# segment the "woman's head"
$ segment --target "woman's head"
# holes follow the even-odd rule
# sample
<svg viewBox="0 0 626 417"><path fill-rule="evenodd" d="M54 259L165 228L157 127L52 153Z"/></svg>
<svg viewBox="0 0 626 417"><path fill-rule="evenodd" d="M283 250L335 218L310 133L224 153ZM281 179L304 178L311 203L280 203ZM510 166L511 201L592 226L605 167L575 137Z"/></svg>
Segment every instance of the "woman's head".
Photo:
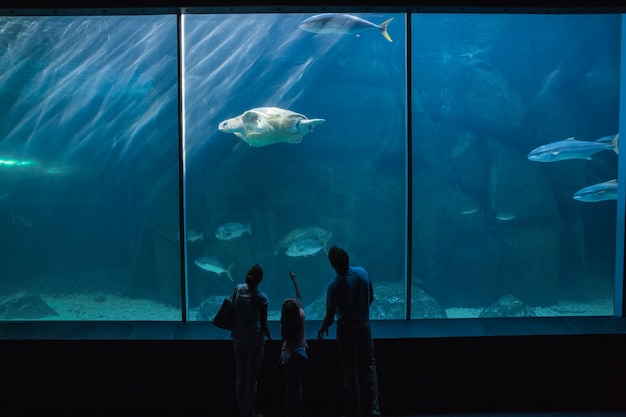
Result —
<svg viewBox="0 0 626 417"><path fill-rule="evenodd" d="M255 263L249 270L246 277L246 282L249 286L254 288L257 287L263 278L263 270L261 266Z"/></svg>
<svg viewBox="0 0 626 417"><path fill-rule="evenodd" d="M280 322L281 324L281 335L284 340L294 343L303 337L304 326L303 321L300 315L300 309L295 299L286 299L283 303Z"/></svg>

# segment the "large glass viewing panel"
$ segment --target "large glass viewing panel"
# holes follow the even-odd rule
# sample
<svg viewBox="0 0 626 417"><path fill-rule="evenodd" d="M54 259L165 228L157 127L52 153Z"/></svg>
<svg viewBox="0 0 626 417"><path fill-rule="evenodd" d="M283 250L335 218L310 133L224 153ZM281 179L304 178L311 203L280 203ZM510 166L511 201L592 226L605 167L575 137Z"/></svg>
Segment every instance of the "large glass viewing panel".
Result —
<svg viewBox="0 0 626 417"><path fill-rule="evenodd" d="M163 16L17 17L0 18L0 251L0 320L181 320L181 310L178 188L178 75L176 15Z"/></svg>
<svg viewBox="0 0 626 417"><path fill-rule="evenodd" d="M184 108L186 167L186 217L189 320L211 320L224 297L231 294L236 283L244 282L248 268L258 262L266 272L259 288L269 296L270 319L279 320L283 299L295 296L288 271L297 273L307 319L321 319L325 311L326 285L335 277L325 252L334 244L348 250L352 262L368 269L378 298L372 310L372 319L396 319L404 317L406 202L406 55L405 14L360 14L359 35L340 33L320 33L321 21L301 25L313 14L235 14L227 15L182 15Z"/></svg>
<svg viewBox="0 0 626 417"><path fill-rule="evenodd" d="M617 136L619 123L619 104L621 15L580 15L416 14L412 16L412 73L413 168L412 243L413 317L492 317L586 315L613 315L615 282L617 171Z"/></svg>
<svg viewBox="0 0 626 417"><path fill-rule="evenodd" d="M270 297L270 319L278 320L283 299L295 296L288 272L297 273L308 320L323 318L326 285L335 277L325 253L334 244L349 250L352 264L366 267L374 283L373 319L404 319L406 306L407 208L411 208L411 318L613 315L615 293L617 141L619 108L621 15L410 14L411 50L407 51L407 14L355 13L361 20L353 31L325 26L311 14L235 14L189 14L177 15L14 17L0 18L0 320L181 320L184 296L187 320L209 320L252 264L259 263L266 272L260 288ZM181 266L179 162L184 163L185 264ZM183 160L179 154L179 127L183 129ZM406 200L410 175L412 201ZM407 88L407 63L413 84ZM179 97L184 111L179 126ZM407 90L413 107L407 112ZM406 147L410 127L411 155Z"/></svg>

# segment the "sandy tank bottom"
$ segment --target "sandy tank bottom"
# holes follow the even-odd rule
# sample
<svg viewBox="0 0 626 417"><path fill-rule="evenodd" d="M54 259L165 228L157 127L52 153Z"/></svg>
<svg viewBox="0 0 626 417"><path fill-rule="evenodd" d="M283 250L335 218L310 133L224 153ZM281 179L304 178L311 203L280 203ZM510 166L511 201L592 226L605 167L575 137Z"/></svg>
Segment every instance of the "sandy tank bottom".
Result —
<svg viewBox="0 0 626 417"><path fill-rule="evenodd" d="M39 318L35 320L60 321L180 321L182 316L180 308L147 299L133 298L103 291L81 291L77 288L57 293L52 292L49 287L45 292L42 287L36 292L31 290L23 293L38 294L39 298L58 314ZM605 281L605 285L598 285L598 279L593 284L586 287L585 291L587 298L584 302L568 300L560 300L556 305L544 307L534 307L533 310L538 317L571 316L614 316L614 298L613 287ZM473 308L454 307L445 309L448 318L478 318L483 308ZM0 306L10 299L15 297L18 292L14 290L0 293ZM269 320L280 320L280 309L269 311ZM188 316L190 320L195 320L198 314L198 306L189 310Z"/></svg>

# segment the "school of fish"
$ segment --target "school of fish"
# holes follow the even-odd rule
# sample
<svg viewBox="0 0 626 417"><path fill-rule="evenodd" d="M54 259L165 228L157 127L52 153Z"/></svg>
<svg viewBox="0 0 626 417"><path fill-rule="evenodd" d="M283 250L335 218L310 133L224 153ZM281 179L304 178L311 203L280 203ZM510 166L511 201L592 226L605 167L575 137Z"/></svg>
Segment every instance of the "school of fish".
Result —
<svg viewBox="0 0 626 417"><path fill-rule="evenodd" d="M605 136L593 141L583 141L577 140L573 137L563 140L546 144L533 149L528 155L528 159L532 161L543 162L551 162L576 159L592 160L592 156L604 150L612 150L617 156L619 153L619 133L613 135ZM610 200L617 200L617 180L614 179L585 187L575 192L572 198L578 201L585 202L596 202Z"/></svg>

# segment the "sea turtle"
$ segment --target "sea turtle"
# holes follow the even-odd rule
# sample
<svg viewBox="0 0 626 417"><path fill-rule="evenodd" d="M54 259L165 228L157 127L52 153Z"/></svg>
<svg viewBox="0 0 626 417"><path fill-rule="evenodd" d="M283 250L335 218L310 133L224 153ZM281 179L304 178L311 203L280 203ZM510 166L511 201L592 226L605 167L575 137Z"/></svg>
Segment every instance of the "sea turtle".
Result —
<svg viewBox="0 0 626 417"><path fill-rule="evenodd" d="M261 107L248 110L238 116L222 121L219 125L219 130L226 133L233 133L251 146L258 147L266 146L281 142L294 143L299 143L304 135L312 131L315 126L324 122L324 119L309 119L304 115L288 110L275 107Z"/></svg>

